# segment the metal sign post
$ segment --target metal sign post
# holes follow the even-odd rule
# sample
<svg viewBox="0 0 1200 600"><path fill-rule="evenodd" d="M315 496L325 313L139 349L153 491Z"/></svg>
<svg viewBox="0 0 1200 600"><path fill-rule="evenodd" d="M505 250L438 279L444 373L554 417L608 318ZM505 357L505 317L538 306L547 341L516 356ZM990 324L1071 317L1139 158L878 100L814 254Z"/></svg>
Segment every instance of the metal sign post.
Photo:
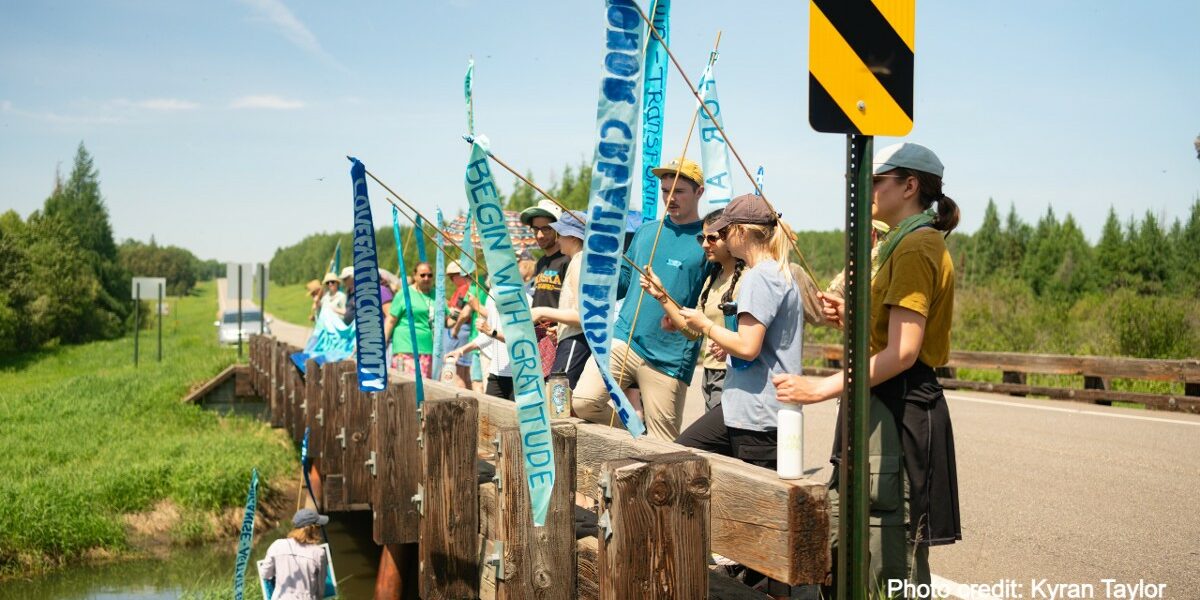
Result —
<svg viewBox="0 0 1200 600"><path fill-rule="evenodd" d="M134 284L135 319L134 328L135 335L134 338L134 356L133 354L135 368L138 364L139 344L140 316L140 283L136 282Z"/></svg>
<svg viewBox="0 0 1200 600"><path fill-rule="evenodd" d="M844 389L840 425L841 446L838 473L839 516L835 582L838 599L863 597L872 587L868 547L869 539L869 360L872 174L873 140L874 135L905 136L913 127L913 87L915 0L810 0L809 123L816 131L847 134L846 203L846 280L844 306Z"/></svg>
<svg viewBox="0 0 1200 600"><path fill-rule="evenodd" d="M242 306L243 290L242 286L243 280L243 265L238 263L238 296L237 337L238 357L241 358L243 353L242 342Z"/></svg>
<svg viewBox="0 0 1200 600"><path fill-rule="evenodd" d="M161 282L158 286L158 315L157 319L158 323L158 344L157 361L162 363L162 318L163 302L164 286Z"/></svg>
<svg viewBox="0 0 1200 600"><path fill-rule="evenodd" d="M259 262L259 287L260 331L260 335L265 334L265 324L266 318L265 305L266 289L267 285L266 278L266 269L265 264Z"/></svg>

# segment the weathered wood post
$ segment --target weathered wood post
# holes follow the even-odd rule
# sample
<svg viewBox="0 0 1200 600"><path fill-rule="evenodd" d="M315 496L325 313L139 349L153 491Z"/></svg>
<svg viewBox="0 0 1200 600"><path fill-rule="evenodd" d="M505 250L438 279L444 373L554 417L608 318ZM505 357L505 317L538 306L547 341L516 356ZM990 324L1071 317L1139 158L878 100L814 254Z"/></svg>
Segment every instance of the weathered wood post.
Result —
<svg viewBox="0 0 1200 600"><path fill-rule="evenodd" d="M497 435L496 482L496 525L489 544L494 555L485 555L483 585L495 582L495 599L570 599L575 597L577 572L575 546L574 497L575 487L575 447L576 433L574 425L557 425L552 428L555 479L545 526L534 527L521 442L521 433L517 427L502 428ZM480 596L486 599L490 595L481 589Z"/></svg>
<svg viewBox="0 0 1200 600"><path fill-rule="evenodd" d="M632 598L655 599L699 599L708 597L708 562L710 543L710 467L704 458L686 451L643 458L606 461L602 468L600 481L601 511L598 538L600 598L612 600Z"/></svg>
<svg viewBox="0 0 1200 600"><path fill-rule="evenodd" d="M303 427L309 430L309 456L315 456L320 455L314 451L318 447L319 429L317 417L322 407L322 369L314 359L308 358L305 364L305 392L303 408L304 420Z"/></svg>
<svg viewBox="0 0 1200 600"><path fill-rule="evenodd" d="M477 549L479 528L476 448L478 407L476 399L466 396L443 399L427 399L423 406L422 451L424 458L424 482L418 493L422 515L420 526L420 595L424 600L474 598L478 596L479 558Z"/></svg>
<svg viewBox="0 0 1200 600"><path fill-rule="evenodd" d="M347 510L344 492L344 482L342 468L345 449L345 387L343 378L353 363L346 361L326 365L322 381L333 384L325 386L324 423L322 441L322 452L320 464L323 483L323 494L324 510L334 512Z"/></svg>
<svg viewBox="0 0 1200 600"><path fill-rule="evenodd" d="M272 427L278 428L283 426L283 410L279 364L279 357L282 353L282 344L273 338L269 343L270 348L269 361L269 382L267 399L270 415L270 422Z"/></svg>
<svg viewBox="0 0 1200 600"><path fill-rule="evenodd" d="M1017 384L1023 386L1027 384L1027 376L1025 372L1009 371L1002 371L1002 383L1011 384ZM1016 392L1012 392L1008 395L1023 397L1027 395L1026 393Z"/></svg>
<svg viewBox="0 0 1200 600"><path fill-rule="evenodd" d="M375 597L415 598L418 592L418 549L420 514L413 498L422 479L421 456L417 440L421 431L416 412L415 384L410 381L398 382L393 379L384 393L374 395L376 417L370 442L375 462L374 480L371 489L371 503L373 511L373 540L383 548L380 564L380 574Z"/></svg>
<svg viewBox="0 0 1200 600"><path fill-rule="evenodd" d="M365 510L369 508L372 477L371 466L368 462L370 458L370 439L372 430L374 394L361 391L358 385L357 373L352 370L344 375L346 419L345 424L345 452L343 456L343 474L346 500L349 510Z"/></svg>

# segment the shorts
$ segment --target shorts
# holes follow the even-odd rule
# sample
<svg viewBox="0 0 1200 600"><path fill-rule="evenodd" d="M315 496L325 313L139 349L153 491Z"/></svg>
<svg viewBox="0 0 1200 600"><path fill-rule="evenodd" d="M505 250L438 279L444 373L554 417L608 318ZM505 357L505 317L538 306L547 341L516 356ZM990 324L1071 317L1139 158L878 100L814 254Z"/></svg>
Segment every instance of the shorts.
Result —
<svg viewBox="0 0 1200 600"><path fill-rule="evenodd" d="M567 375L569 386L573 389L576 385L591 355L590 349L582 333L559 341L551 373L561 372Z"/></svg>

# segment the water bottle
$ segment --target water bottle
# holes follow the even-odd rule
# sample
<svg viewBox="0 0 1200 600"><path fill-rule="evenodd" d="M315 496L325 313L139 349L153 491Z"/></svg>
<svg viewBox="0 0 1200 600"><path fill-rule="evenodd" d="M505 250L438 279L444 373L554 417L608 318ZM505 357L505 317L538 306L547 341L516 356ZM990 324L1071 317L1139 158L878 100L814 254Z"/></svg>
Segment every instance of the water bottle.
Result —
<svg viewBox="0 0 1200 600"><path fill-rule="evenodd" d="M547 392L549 396L549 403L551 411L551 418L560 418L570 416L571 396L571 392L568 379L566 373L560 372L552 372L547 382Z"/></svg>
<svg viewBox="0 0 1200 600"><path fill-rule="evenodd" d="M803 477L803 415L801 405L782 403L778 412L777 447L777 474L782 479L798 479Z"/></svg>

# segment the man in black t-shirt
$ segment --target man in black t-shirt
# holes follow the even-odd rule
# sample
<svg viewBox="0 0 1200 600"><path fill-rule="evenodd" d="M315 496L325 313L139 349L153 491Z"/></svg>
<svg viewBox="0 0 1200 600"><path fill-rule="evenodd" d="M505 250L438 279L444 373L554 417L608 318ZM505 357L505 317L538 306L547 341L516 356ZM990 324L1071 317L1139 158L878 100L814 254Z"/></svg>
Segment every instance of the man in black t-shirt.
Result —
<svg viewBox="0 0 1200 600"><path fill-rule="evenodd" d="M533 229L536 242L544 254L536 263L533 281L533 294L531 307L557 307L562 288L562 284L570 257L561 252L557 233L549 225L557 220L561 211L554 203L543 199L538 204L523 211L520 216L521 222Z"/></svg>

